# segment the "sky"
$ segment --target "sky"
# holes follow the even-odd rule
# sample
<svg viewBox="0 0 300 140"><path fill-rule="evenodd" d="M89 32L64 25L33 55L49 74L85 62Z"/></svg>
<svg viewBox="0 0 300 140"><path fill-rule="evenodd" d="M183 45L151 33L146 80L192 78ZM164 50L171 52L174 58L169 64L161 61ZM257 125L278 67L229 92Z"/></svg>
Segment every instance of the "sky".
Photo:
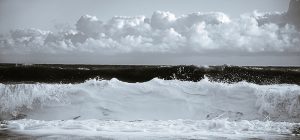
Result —
<svg viewBox="0 0 300 140"><path fill-rule="evenodd" d="M300 2L295 2L292 12L285 13L289 8L289 0L0 0L0 63L61 63L84 64L154 64L176 65L180 64L209 65L220 65L224 64L237 65L265 65L300 66L300 23L299 16Z"/></svg>
<svg viewBox="0 0 300 140"><path fill-rule="evenodd" d="M216 11L223 12L232 17L238 17L240 14L252 12L255 10L262 12L287 11L289 0L0 0L0 33L6 32L12 29L21 28L36 28L48 30L53 30L57 27L61 26L72 25L78 20L80 16L87 14L95 16L104 22L114 16L133 16L142 15L151 16L155 10L169 11L177 15L186 14L194 12L205 12Z"/></svg>

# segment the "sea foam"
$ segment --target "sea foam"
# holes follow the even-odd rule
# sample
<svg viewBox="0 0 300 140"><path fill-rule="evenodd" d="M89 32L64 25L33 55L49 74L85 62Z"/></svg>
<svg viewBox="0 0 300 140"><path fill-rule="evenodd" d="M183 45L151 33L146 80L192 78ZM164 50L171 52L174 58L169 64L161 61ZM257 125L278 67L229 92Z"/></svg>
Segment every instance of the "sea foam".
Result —
<svg viewBox="0 0 300 140"><path fill-rule="evenodd" d="M14 112L21 114L26 114L28 119L49 120L67 120L79 116L79 119L126 120L158 120L181 119L193 119L197 120L221 118L227 118L230 120L265 120L299 122L300 114L300 87L297 85L286 85L282 84L276 85L258 85L245 82L241 82L232 84L212 82L206 78L198 82L193 82L173 80L168 80L154 79L150 81L142 83L130 83L122 82L116 79L108 80L100 80L92 79L79 84L1 84L0 87L1 94L0 99L1 110L2 114L11 114Z"/></svg>

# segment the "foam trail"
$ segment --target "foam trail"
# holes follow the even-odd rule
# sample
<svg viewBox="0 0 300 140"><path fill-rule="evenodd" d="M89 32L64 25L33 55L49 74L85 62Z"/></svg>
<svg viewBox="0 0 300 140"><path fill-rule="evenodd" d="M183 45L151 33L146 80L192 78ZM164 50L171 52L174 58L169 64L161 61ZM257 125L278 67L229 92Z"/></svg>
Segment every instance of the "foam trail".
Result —
<svg viewBox="0 0 300 140"><path fill-rule="evenodd" d="M14 129L16 132L20 132L24 134L33 134L39 138L49 139L58 138L64 138L65 135L67 139L74 138L79 139L81 138L102 139L106 138L111 139L145 139L146 136L149 139L210 139L219 138L242 139L256 138L267 139L283 139L288 136L292 132L289 128L293 127L294 123L278 122L274 122L268 121L264 122L260 121L248 121L246 120L233 122L225 119L220 119L216 120L188 120L146 121L136 121L132 122L124 121L114 121L92 120L85 120L49 121L27 120L10 121L10 129Z"/></svg>

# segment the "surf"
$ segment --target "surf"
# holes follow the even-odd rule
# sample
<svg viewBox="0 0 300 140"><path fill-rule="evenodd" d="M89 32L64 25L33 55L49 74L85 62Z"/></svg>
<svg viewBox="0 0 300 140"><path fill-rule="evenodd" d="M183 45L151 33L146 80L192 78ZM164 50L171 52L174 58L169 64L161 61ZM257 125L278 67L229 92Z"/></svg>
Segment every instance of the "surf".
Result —
<svg viewBox="0 0 300 140"><path fill-rule="evenodd" d="M100 80L94 79L88 80L83 83L73 84L45 84L41 83L33 84L0 84L1 97L0 100L2 116L10 116L6 114L26 114L26 118L30 119L47 120L67 120L79 116L79 119L123 120L158 120L181 119L193 119L198 120L220 118L227 118L231 120L264 120L300 122L300 87L297 85L281 84L269 85L261 85L245 82L241 82L232 84L217 82L213 82L206 78L198 82L171 80L164 80L156 78L150 81L139 83L129 83L120 81L116 79L108 80Z"/></svg>

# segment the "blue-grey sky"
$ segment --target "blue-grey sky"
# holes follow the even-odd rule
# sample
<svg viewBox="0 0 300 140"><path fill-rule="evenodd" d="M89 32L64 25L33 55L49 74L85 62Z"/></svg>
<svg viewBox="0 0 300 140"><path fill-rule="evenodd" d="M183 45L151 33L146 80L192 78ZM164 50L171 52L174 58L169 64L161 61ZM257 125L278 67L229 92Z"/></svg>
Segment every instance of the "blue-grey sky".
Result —
<svg viewBox="0 0 300 140"><path fill-rule="evenodd" d="M289 0L0 0L0 33L6 32L12 29L21 28L37 28L46 30L50 30L54 29L54 25L61 25L68 24L72 25L83 15L88 14L96 16L101 20L107 20L116 15L125 16L133 16L142 15L151 16L155 10L169 11L178 15L194 12L220 11L225 13L231 17L236 17L243 13L247 13L256 10L262 12L285 11L288 9Z"/></svg>

